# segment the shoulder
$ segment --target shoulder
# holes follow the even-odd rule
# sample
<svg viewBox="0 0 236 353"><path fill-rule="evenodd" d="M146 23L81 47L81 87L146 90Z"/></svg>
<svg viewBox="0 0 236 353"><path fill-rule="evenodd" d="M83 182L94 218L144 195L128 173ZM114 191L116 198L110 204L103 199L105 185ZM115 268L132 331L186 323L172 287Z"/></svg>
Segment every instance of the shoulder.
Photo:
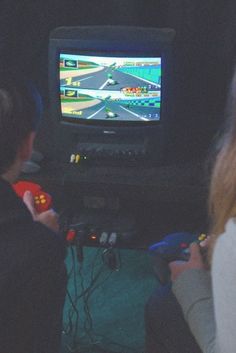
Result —
<svg viewBox="0 0 236 353"><path fill-rule="evenodd" d="M226 223L224 233L221 234L217 240L214 248L212 262L212 281L214 297L215 318L217 327L218 340L221 347L221 352L235 352L235 347L236 341L235 337L236 313L236 300L235 302L236 292L235 280L236 272L236 220L233 218Z"/></svg>
<svg viewBox="0 0 236 353"><path fill-rule="evenodd" d="M234 259L236 263L236 218L232 218L230 219L229 219L225 226L225 231L218 238L215 245L214 254L220 254L225 258L223 259L227 258L229 253L231 254L235 254Z"/></svg>
<svg viewBox="0 0 236 353"><path fill-rule="evenodd" d="M217 239L213 253L212 264L212 275L217 281L221 282L227 279L230 280L230 278L235 276L235 271L232 269L236 268L236 218L232 218L228 220L225 226L225 231Z"/></svg>

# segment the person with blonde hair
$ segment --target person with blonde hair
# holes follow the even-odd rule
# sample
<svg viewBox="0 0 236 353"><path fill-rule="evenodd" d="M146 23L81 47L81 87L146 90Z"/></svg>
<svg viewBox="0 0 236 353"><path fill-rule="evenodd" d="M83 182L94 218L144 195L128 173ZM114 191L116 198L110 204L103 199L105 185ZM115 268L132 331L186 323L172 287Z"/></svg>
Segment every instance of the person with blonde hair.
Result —
<svg viewBox="0 0 236 353"><path fill-rule="evenodd" d="M146 353L236 353L236 337L235 333L236 319L236 72L232 82L227 113L228 117L223 134L218 143L216 156L211 175L209 195L209 213L210 219L209 240L207 245L208 251L208 265L203 259L200 247L196 244L190 245L190 258L188 262L176 261L169 264L172 283L166 287L158 289L158 293L154 294L147 304L146 319Z"/></svg>

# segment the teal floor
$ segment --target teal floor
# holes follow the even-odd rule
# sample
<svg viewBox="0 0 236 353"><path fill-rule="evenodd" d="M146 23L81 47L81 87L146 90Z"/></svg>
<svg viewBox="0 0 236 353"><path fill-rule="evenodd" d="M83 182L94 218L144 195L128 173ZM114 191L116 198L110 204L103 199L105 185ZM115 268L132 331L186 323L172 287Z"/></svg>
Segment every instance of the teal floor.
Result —
<svg viewBox="0 0 236 353"><path fill-rule="evenodd" d="M75 352L86 353L144 353L144 309L146 301L157 284L156 280L153 274L151 262L147 253L142 250L130 250L124 249L120 250L114 249L117 270L111 270L108 265L108 259L107 254L103 254L104 249L90 248L86 247L84 250L84 259L82 267L78 265L74 248L68 251L67 262L67 266L70 276L68 286L68 292L64 312L63 353Z"/></svg>

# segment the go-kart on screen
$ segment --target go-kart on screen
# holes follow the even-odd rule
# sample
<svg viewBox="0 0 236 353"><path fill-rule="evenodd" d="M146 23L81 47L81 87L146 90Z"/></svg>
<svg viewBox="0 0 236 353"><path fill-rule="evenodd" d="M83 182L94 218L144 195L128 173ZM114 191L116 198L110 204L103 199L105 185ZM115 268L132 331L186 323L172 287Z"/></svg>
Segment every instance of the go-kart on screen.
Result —
<svg viewBox="0 0 236 353"><path fill-rule="evenodd" d="M60 82L60 99L62 116L63 120L91 120L134 121L159 121L161 117L161 80L162 74L161 57L111 57L97 56L75 55L64 53L60 53L60 60L59 74Z"/></svg>

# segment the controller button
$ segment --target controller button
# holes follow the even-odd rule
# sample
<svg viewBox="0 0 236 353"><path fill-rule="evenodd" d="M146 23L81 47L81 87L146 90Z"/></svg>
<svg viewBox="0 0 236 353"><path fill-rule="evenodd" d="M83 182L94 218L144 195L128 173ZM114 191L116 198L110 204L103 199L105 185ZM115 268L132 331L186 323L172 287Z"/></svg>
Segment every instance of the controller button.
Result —
<svg viewBox="0 0 236 353"><path fill-rule="evenodd" d="M200 234L200 236L198 238L199 241L202 241L206 239L206 235L204 234Z"/></svg>
<svg viewBox="0 0 236 353"><path fill-rule="evenodd" d="M180 246L183 250L184 249L188 247L188 244L186 243L181 243Z"/></svg>
<svg viewBox="0 0 236 353"><path fill-rule="evenodd" d="M46 199L41 199L41 204L45 204L46 203Z"/></svg>
<svg viewBox="0 0 236 353"><path fill-rule="evenodd" d="M37 205L41 203L39 202L41 201L37 200L35 202Z"/></svg>

